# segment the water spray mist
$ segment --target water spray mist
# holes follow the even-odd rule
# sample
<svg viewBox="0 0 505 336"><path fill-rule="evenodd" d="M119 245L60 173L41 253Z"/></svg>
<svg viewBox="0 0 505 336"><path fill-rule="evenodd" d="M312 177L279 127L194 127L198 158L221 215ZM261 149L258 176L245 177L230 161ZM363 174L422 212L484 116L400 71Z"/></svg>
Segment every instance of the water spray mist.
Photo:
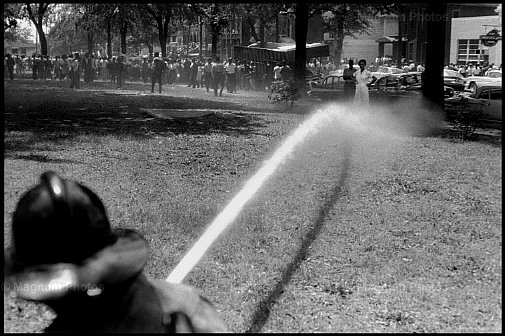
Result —
<svg viewBox="0 0 505 336"><path fill-rule="evenodd" d="M300 143L311 133L317 130L320 125L323 125L336 115L330 110L318 110L315 114L299 126L282 144L274 153L270 159L264 162L263 166L250 178L239 192L219 214L208 227L202 235L177 265L165 281L179 284L201 259L213 243L219 236L239 214L245 204L259 189L263 184L276 170L292 152L296 145Z"/></svg>

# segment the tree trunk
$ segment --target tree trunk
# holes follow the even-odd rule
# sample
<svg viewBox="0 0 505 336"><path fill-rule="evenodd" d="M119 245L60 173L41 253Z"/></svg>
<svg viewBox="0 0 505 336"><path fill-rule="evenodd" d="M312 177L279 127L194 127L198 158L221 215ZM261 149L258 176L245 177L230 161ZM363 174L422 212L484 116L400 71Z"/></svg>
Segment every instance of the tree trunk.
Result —
<svg viewBox="0 0 505 336"><path fill-rule="evenodd" d="M162 33L159 37L159 39L161 50L161 55L162 57L166 57L167 55L166 51L167 37L163 34Z"/></svg>
<svg viewBox="0 0 505 336"><path fill-rule="evenodd" d="M166 15L164 18L164 23L161 18L160 22L159 20L159 25L161 25L160 30L159 40L160 44L162 57L166 57L167 56L167 52L166 48L168 37L168 26L170 22L170 16Z"/></svg>
<svg viewBox="0 0 505 336"><path fill-rule="evenodd" d="M26 3L26 8L28 12L29 19L33 22L36 27L37 32L40 40L41 52L42 55L47 55L47 42L45 34L43 30L43 17L47 9L48 3L44 8L44 3L38 3L37 14L38 12L37 19L32 11L32 7L31 7L30 3Z"/></svg>
<svg viewBox="0 0 505 336"><path fill-rule="evenodd" d="M344 22L343 18L338 20L337 25L336 35L334 44L335 48L335 59L334 61L337 66L338 67L341 63L343 46L344 38Z"/></svg>
<svg viewBox="0 0 505 336"><path fill-rule="evenodd" d="M306 3L299 1L296 6L295 36L296 45L295 56L294 76L299 88L303 88L305 85L306 52L306 45L308 21L308 7Z"/></svg>
<svg viewBox="0 0 505 336"><path fill-rule="evenodd" d="M423 86L423 94L427 99L442 109L444 104L443 95L443 72L445 53L445 30L446 20L431 20L427 22L427 39L425 75ZM428 11L427 15L431 17L442 17L446 12L447 3L433 3L428 6Z"/></svg>
<svg viewBox="0 0 505 336"><path fill-rule="evenodd" d="M260 40L262 44L262 45L266 43L265 36L266 24L262 21L260 21Z"/></svg>
<svg viewBox="0 0 505 336"><path fill-rule="evenodd" d="M127 30L127 26L126 22L121 23L120 34L121 54L127 55L126 54L127 50L126 41Z"/></svg>
<svg viewBox="0 0 505 336"><path fill-rule="evenodd" d="M241 28L242 36L241 35L242 45L245 46L246 46L250 44L251 34L247 20L242 20L241 24Z"/></svg>
<svg viewBox="0 0 505 336"><path fill-rule="evenodd" d="M247 21L249 26L252 37L254 38L256 42L259 41L260 41L260 39L257 34L254 25L254 20L253 22L252 18L248 17Z"/></svg>
<svg viewBox="0 0 505 336"><path fill-rule="evenodd" d="M397 53L396 58L397 56L397 67L401 69L402 67L402 61L401 61L403 54L402 56L403 38L403 23L402 16L405 15L405 11L401 8L400 12L398 16L398 36Z"/></svg>
<svg viewBox="0 0 505 336"><path fill-rule="evenodd" d="M153 43L149 43L148 45L148 49L149 57L152 57L153 53Z"/></svg>
<svg viewBox="0 0 505 336"><path fill-rule="evenodd" d="M108 20L107 25L107 57L110 58L112 57L112 39L111 28L111 24L110 20Z"/></svg>
<svg viewBox="0 0 505 336"><path fill-rule="evenodd" d="M212 32L212 57L215 58L217 54L217 49L218 39L219 35L215 32Z"/></svg>
<svg viewBox="0 0 505 336"><path fill-rule="evenodd" d="M37 31L39 38L40 45L41 49L41 54L43 55L47 55L48 46L47 45L47 40L45 34L43 30L42 23L39 24L35 23Z"/></svg>
<svg viewBox="0 0 505 336"><path fill-rule="evenodd" d="M279 17L277 12L275 15L275 42L278 43L279 43Z"/></svg>
<svg viewBox="0 0 505 336"><path fill-rule="evenodd" d="M88 31L87 34L87 43L88 53L92 54L93 52L93 33Z"/></svg>

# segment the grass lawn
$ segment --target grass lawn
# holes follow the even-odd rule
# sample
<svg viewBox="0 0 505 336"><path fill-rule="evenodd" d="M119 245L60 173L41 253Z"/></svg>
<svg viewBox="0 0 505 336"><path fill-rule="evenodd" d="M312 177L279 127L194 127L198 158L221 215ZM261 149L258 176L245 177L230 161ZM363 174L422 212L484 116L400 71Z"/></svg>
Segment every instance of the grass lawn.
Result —
<svg viewBox="0 0 505 336"><path fill-rule="evenodd" d="M185 280L211 299L233 332L502 332L502 252L502 153L501 131L469 141L455 140L447 131L424 135L398 131L402 126L378 117L362 127L345 127L338 119L321 127L302 143L249 202L231 226ZM96 192L106 205L112 225L135 229L151 242L151 257L145 273L158 278L166 277L207 226L290 133L309 116L318 103L305 98L289 110L270 104L265 93L240 93L214 97L212 92L180 86L166 87L163 94L148 95L149 85L127 83L125 91L111 90L111 83L95 83L88 88L73 91L53 82L23 80L4 83L4 245L9 246L11 217L18 199L46 169L79 181ZM4 293L4 331L9 332L35 332L47 326L54 315L45 306L16 300ZM203 108L235 110L242 118L226 118L214 114L197 119L173 120L156 119L139 108Z"/></svg>

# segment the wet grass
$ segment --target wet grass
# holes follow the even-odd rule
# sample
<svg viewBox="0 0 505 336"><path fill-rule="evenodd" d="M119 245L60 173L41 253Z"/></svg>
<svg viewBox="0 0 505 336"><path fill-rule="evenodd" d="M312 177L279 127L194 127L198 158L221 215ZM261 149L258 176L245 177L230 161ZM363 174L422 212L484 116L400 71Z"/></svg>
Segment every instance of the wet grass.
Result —
<svg viewBox="0 0 505 336"><path fill-rule="evenodd" d="M246 206L237 219L186 279L214 303L232 330L239 332L501 332L501 215L501 135L469 141L454 140L448 133L419 136L392 137L355 133L342 129L325 129L303 144ZM165 278L204 229L287 135L303 121L308 104L292 112L280 111L259 94L215 98L202 91L177 86L164 96L101 95L92 90L73 92L49 83L37 88L27 81L5 86L4 197L4 245L10 244L10 221L17 199L34 183L42 172L50 169L81 182L96 192L104 202L113 225L137 230L151 242L151 257L145 271L152 277ZM4 331L40 332L53 316L44 306L17 301L4 294ZM157 107L238 109L243 113L256 112L248 118L226 119L210 116L196 120L172 121L155 119L138 110L145 106ZM21 96L18 92L23 86L31 89ZM130 88L129 92L139 92L142 88Z"/></svg>

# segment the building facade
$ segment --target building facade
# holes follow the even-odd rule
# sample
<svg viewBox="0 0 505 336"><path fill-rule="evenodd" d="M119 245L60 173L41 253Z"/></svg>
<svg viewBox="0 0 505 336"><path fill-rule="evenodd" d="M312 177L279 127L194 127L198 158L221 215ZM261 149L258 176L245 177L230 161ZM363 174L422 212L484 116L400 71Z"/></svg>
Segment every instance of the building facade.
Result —
<svg viewBox="0 0 505 336"><path fill-rule="evenodd" d="M498 65L502 63L502 41L498 40L494 46L485 46L481 41L480 36L485 35L492 30L498 30L501 36L501 17L497 16L492 16L462 17L452 19L449 60L450 63L459 64L477 63L481 64L485 62L492 63Z"/></svg>
<svg viewBox="0 0 505 336"><path fill-rule="evenodd" d="M21 55L30 56L34 53L36 52L36 44L32 43L18 42L9 42L4 40L4 55L8 53L12 55L16 55L21 56Z"/></svg>

